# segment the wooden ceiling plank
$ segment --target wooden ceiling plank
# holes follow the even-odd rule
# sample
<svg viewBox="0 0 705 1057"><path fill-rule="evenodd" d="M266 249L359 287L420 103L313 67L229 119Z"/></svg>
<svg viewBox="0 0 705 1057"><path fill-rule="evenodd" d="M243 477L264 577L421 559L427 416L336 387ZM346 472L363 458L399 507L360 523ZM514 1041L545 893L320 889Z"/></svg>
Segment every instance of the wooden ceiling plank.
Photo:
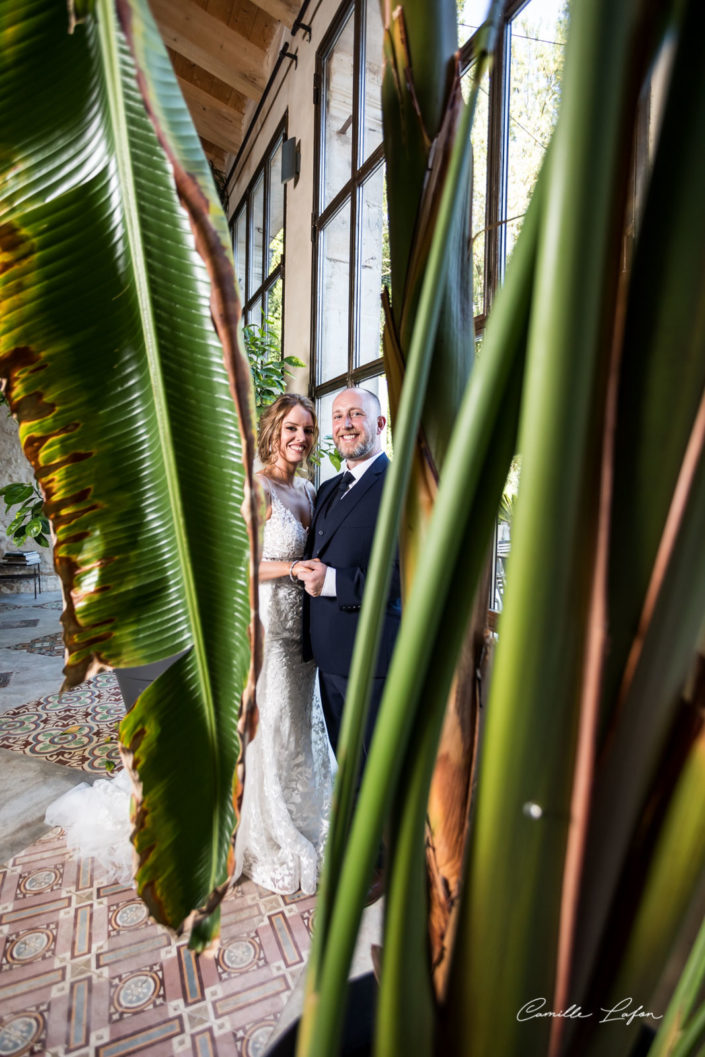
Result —
<svg viewBox="0 0 705 1057"><path fill-rule="evenodd" d="M202 116L228 133L233 137L239 139L242 134L242 121L237 114L218 111L203 104L200 100L189 94L185 94L186 103L192 115Z"/></svg>
<svg viewBox="0 0 705 1057"><path fill-rule="evenodd" d="M189 103L189 110L198 131L208 138L224 147L226 146L231 150L240 144L242 137L242 131L241 127L233 125L204 109Z"/></svg>
<svg viewBox="0 0 705 1057"><path fill-rule="evenodd" d="M200 87L179 76L179 84L186 100L205 108L222 117L232 122L241 128L243 112L228 105Z"/></svg>
<svg viewBox="0 0 705 1057"><path fill-rule="evenodd" d="M175 72L179 80L205 92L219 103L240 114L244 114L249 101L244 95L186 59L171 49L167 49Z"/></svg>
<svg viewBox="0 0 705 1057"><path fill-rule="evenodd" d="M150 5L166 45L188 60L194 63L252 99L259 99L265 84L266 52L219 20L210 15L191 0L182 0L179 5L172 4L172 0L150 0Z"/></svg>
<svg viewBox="0 0 705 1057"><path fill-rule="evenodd" d="M216 169L224 174L226 170L226 162L225 164L226 153L220 148L205 139L202 139L202 145L207 157L212 161Z"/></svg>
<svg viewBox="0 0 705 1057"><path fill-rule="evenodd" d="M225 123L207 112L194 106L189 106L195 127L200 137L209 141L222 150L231 153L236 153L242 140L242 134Z"/></svg>

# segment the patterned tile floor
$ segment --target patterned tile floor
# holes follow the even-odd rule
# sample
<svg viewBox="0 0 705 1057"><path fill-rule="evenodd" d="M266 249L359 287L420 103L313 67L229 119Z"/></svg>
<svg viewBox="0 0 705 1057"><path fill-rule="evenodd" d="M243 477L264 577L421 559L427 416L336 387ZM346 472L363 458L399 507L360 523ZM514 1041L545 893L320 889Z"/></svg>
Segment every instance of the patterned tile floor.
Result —
<svg viewBox="0 0 705 1057"><path fill-rule="evenodd" d="M221 943L215 954L196 957L188 951L186 939L178 940L152 922L133 888L110 883L91 859L78 859L68 851L62 830L54 829L0 866L0 1057L46 1054L50 1057L125 1057L129 1055L215 1057L260 1057L307 957L315 897L279 897L245 880L224 899ZM52 694L0 713L0 748L94 774L103 773L119 762L116 728L124 708L114 675L104 672L91 682L65 695ZM7 646L22 665L60 654L59 636L46 629L40 638L25 635L22 643ZM7 612L8 628L35 628L32 611L62 608L56 600L22 606L3 602L2 611L24 609L24 621Z"/></svg>
<svg viewBox="0 0 705 1057"><path fill-rule="evenodd" d="M221 943L215 955L193 956L184 938L178 941L151 920L133 888L105 882L92 860L77 860L67 851L62 832L56 829L15 857L0 873L0 1054L4 1057L45 1054L55 1057L125 1057L132 1054L255 1057L261 1054L308 952L314 897L280 897L245 881L230 892L224 901Z"/></svg>
<svg viewBox="0 0 705 1057"><path fill-rule="evenodd" d="M64 651L63 642L63 637L61 632L56 632L37 638L25 643L16 643L5 648L49 656L63 656Z"/></svg>
<svg viewBox="0 0 705 1057"><path fill-rule="evenodd" d="M20 706L0 714L0 747L97 774L113 771L120 762L117 740L117 726L124 713L124 705L115 676L110 672L104 672L75 690L62 694L52 694L26 705Z"/></svg>

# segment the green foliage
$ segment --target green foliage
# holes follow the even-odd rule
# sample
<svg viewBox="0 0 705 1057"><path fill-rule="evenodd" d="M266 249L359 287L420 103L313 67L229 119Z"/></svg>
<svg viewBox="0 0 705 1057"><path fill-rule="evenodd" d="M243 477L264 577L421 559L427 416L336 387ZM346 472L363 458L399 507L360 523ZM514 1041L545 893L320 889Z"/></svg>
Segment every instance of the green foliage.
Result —
<svg viewBox="0 0 705 1057"><path fill-rule="evenodd" d="M251 474L254 451L254 404L247 360L237 330L239 311L228 229L208 166L160 36L145 0L97 0L95 13L69 33L66 5L52 0L4 0L2 7L0 102L4 127L0 147L0 223L4 253L0 275L0 377L53 526L54 560L64 591L65 686L71 687L103 668L138 666L181 655L138 699L121 725L121 752L137 779L134 843L139 857L136 884L155 918L177 930L188 920L206 919L198 943L213 937L214 911L229 881L239 744L238 717L250 666L250 536L241 509L245 495L251 496L247 520L256 527L257 512Z"/></svg>
<svg viewBox="0 0 705 1057"><path fill-rule="evenodd" d="M44 514L43 499L35 483L11 483L0 489L0 496L5 500L5 511L8 512L13 506L20 505L7 529L7 534L15 545L22 546L29 538L39 545L45 547L49 546L50 523Z"/></svg>
<svg viewBox="0 0 705 1057"><path fill-rule="evenodd" d="M512 462L504 489L501 497L498 517L500 521L503 521L511 525L518 495L521 466L521 461L520 456L516 456Z"/></svg>
<svg viewBox="0 0 705 1057"><path fill-rule="evenodd" d="M327 1057L336 1051L348 969L368 878L384 831L390 847L376 1052L468 1057L624 1056L634 1040L600 1027L600 1015L630 994L647 1009L662 968L667 983L684 964L683 947L666 967L676 939L692 939L695 910L702 916L705 793L702 632L705 607L705 322L702 311L705 269L705 72L700 56L702 10L698 0L653 5L642 0L575 0L558 123L501 290L490 312L485 341L450 436L423 556L409 593L351 828L341 839L334 816L317 918L299 1057ZM513 450L522 452L522 481L513 518L512 553L483 735L470 838L446 987L434 994L423 929L427 895L419 881L427 841L428 790L441 728L444 687L458 674L460 646ZM395 436L395 461L386 483L361 617L341 738L337 804L366 693L361 658L375 653L370 630L386 597L391 513L413 440L403 410L424 398L413 347L432 341L437 320L420 306L414 325ZM634 239L631 273L624 274L625 205L633 179L631 149L654 56L665 39L674 45L662 87L667 101L649 149L647 190ZM701 934L654 1047L659 1054L701 1054L705 1028L705 940ZM586 1009L578 1022L518 1015L531 996L545 996L543 1010ZM410 192L398 169L390 182L390 209ZM438 288L444 280L431 252L423 274ZM431 248L446 217L446 185ZM391 131L401 141L408 126L401 120ZM392 265L401 243L392 239Z"/></svg>
<svg viewBox="0 0 705 1057"><path fill-rule="evenodd" d="M262 325L248 324L243 329L243 336L253 382L258 419L262 411L286 391L288 377L292 376L291 367L303 368L307 365L295 356L282 357L280 335L274 321L266 316Z"/></svg>
<svg viewBox="0 0 705 1057"><path fill-rule="evenodd" d="M309 456L308 461L316 466L320 466L324 458L328 458L337 473L341 469L342 463L342 457L333 443L332 436L326 435L320 440L318 445Z"/></svg>

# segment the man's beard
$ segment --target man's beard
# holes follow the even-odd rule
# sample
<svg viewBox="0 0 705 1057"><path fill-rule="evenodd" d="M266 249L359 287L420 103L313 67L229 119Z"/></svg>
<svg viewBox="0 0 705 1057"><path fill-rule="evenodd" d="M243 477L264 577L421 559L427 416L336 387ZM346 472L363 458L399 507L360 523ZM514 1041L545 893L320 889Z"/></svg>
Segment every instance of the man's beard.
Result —
<svg viewBox="0 0 705 1057"><path fill-rule="evenodd" d="M362 439L355 449L351 452L346 454L341 451L340 447L336 446L341 457L347 460L357 460L362 458L371 452L374 446L374 438Z"/></svg>

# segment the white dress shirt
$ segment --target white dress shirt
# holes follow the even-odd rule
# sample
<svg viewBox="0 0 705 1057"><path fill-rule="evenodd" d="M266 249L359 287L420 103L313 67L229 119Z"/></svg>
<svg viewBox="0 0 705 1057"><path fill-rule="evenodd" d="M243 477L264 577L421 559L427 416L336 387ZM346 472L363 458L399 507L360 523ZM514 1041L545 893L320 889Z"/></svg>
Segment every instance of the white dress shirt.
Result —
<svg viewBox="0 0 705 1057"><path fill-rule="evenodd" d="M373 463L383 452L380 450L371 457L363 461L352 467L346 464L346 468L353 476L354 480L349 484L348 488L338 501L343 503L349 493L357 484L361 478ZM336 569L328 565L326 572L324 581L321 592L321 596L326 597L335 597L337 593L336 584Z"/></svg>

